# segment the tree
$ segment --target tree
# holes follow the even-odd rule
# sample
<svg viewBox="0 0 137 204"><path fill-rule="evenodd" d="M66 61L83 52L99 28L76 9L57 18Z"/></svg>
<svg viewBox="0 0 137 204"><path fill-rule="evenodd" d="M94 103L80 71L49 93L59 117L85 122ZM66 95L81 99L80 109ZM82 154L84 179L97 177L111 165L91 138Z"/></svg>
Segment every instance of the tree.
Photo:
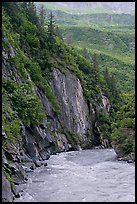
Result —
<svg viewBox="0 0 137 204"><path fill-rule="evenodd" d="M110 84L110 75L108 71L108 68L106 68L104 72L104 78L109 88Z"/></svg>
<svg viewBox="0 0 137 204"><path fill-rule="evenodd" d="M111 101L111 109L110 113L113 118L113 112L115 116L115 112L119 110L120 103L121 105L122 103L122 102L120 94L121 94L117 87L118 87L114 75L110 75L107 68L106 67L104 74L104 79L105 79L108 92L109 97Z"/></svg>
<svg viewBox="0 0 137 204"><path fill-rule="evenodd" d="M72 34L70 33L69 32L66 36L66 41L68 45L71 45L72 43Z"/></svg>
<svg viewBox="0 0 137 204"><path fill-rule="evenodd" d="M94 74L93 72L95 80L98 85L99 74L99 71L98 67L97 58L96 54L94 52L93 59L93 70Z"/></svg>
<svg viewBox="0 0 137 204"><path fill-rule="evenodd" d="M45 22L45 16L46 12L44 8L44 5L42 4L39 11L39 22L41 27L44 28Z"/></svg>
<svg viewBox="0 0 137 204"><path fill-rule="evenodd" d="M56 30L57 26L55 22L54 16L51 11L49 18L48 27L48 33L50 37L57 34Z"/></svg>
<svg viewBox="0 0 137 204"><path fill-rule="evenodd" d="M82 53L82 54L88 61L90 58L90 56L88 51L87 48L83 48Z"/></svg>
<svg viewBox="0 0 137 204"><path fill-rule="evenodd" d="M19 2L2 2L2 6L4 9L8 14L9 15L11 24L14 24L12 25L16 28L18 28L19 25L20 27L20 17L21 7Z"/></svg>
<svg viewBox="0 0 137 204"><path fill-rule="evenodd" d="M22 2L21 4L23 9L26 11L27 11L27 6L28 8L27 4L28 6L28 2Z"/></svg>
<svg viewBox="0 0 137 204"><path fill-rule="evenodd" d="M48 28L47 32L48 36L48 41L49 47L53 52L55 42L54 37L57 35L56 28L57 27L55 22L54 17L51 11L49 18L48 25L47 24Z"/></svg>
<svg viewBox="0 0 137 204"><path fill-rule="evenodd" d="M28 20L32 23L36 25L39 25L39 19L36 12L36 7L34 3L35 2L29 2L25 5L27 5L27 12Z"/></svg>
<svg viewBox="0 0 137 204"><path fill-rule="evenodd" d="M110 82L111 87L110 87L112 91L113 95L115 98L119 98L119 96L116 83L115 77L112 75L111 78L111 84Z"/></svg>

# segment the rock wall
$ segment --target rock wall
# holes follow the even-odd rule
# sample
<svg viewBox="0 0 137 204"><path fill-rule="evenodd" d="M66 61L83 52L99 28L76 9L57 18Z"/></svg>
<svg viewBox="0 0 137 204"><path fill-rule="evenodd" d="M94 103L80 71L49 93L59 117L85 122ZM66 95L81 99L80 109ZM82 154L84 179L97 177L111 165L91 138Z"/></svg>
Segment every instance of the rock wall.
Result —
<svg viewBox="0 0 137 204"><path fill-rule="evenodd" d="M102 95L102 99L103 109L107 112L105 113L109 113L110 107L110 102L107 95L103 94Z"/></svg>
<svg viewBox="0 0 137 204"><path fill-rule="evenodd" d="M40 126L25 127L22 121L22 131L21 133L22 137L22 141L18 144L11 144L9 141L7 147L3 151L3 171L7 172L11 175L14 180L15 190L11 189L13 194L11 197L11 192L10 183L6 183L5 176L3 179L6 186L7 184L7 198L9 203L14 197L19 195L16 184L17 186L21 183L26 182L27 178L26 172L31 171L38 167L42 165L47 165L46 159L49 159L51 154L55 154L56 152L67 151L76 149L80 149L88 144L89 140L91 141L93 139L86 136L88 131L88 135L92 135L92 129L91 118L88 106L86 101L83 95L82 87L79 79L77 78L67 70L63 73L57 69L54 69L53 74L53 79L51 85L53 91L56 97L60 107L60 115L56 115L48 99L42 90L36 87L35 88L36 92L40 99L46 113L46 118ZM12 73L9 73L9 69L6 69L4 64L3 67L3 73L7 80L11 79ZM4 131L4 126L3 128L3 136L8 142L8 139ZM14 79L20 83L22 82L18 76ZM74 140L71 144L71 139L72 135ZM76 142L75 138L76 136L78 140ZM3 200L4 203L4 197Z"/></svg>
<svg viewBox="0 0 137 204"><path fill-rule="evenodd" d="M96 122L96 114L94 109L91 103L89 106L84 96L82 87L79 79L69 71L65 69L62 73L59 69L54 69L51 84L50 84L53 92L57 99L60 109L60 114L58 115L54 112L49 100L46 95L42 90L35 86L35 91L40 99L46 113L46 119L38 126L25 127L21 120L22 126L22 133L21 131L22 139L19 144L12 144L8 143L6 149L3 149L3 168L6 173L8 171L14 180L15 189L12 189L13 196L8 190L9 196L9 201L15 197L19 196L19 192L16 185L27 181L27 172L32 171L37 167L43 165L47 165L47 161L50 157L51 154L56 154L57 152L73 150L80 150L84 148L91 148L93 144L92 143L94 131L93 130L93 126ZM4 64L3 73L7 80L11 78L10 73L6 69ZM15 80L21 83L21 79L16 74ZM5 133L3 127L3 137L7 138ZM28 80L31 80L30 75ZM104 104L105 109L106 108L106 104ZM6 183L6 180L3 181Z"/></svg>
<svg viewBox="0 0 137 204"><path fill-rule="evenodd" d="M56 96L60 106L61 112L59 119L60 122L62 127L66 129L79 135L81 141L87 140L85 135L87 131L87 129L91 129L92 126L89 114L89 109L86 101L83 95L83 92L81 84L79 79L77 78L68 71L67 70L65 74L60 72L58 69L54 69L53 74L53 78L52 87L53 91Z"/></svg>

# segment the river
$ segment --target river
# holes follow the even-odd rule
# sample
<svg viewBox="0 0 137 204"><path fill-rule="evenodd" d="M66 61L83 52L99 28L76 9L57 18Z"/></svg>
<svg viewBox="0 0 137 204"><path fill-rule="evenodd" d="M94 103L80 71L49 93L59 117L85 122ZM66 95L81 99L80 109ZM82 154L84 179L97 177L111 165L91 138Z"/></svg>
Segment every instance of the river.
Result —
<svg viewBox="0 0 137 204"><path fill-rule="evenodd" d="M16 199L14 202L135 202L135 163L128 163L124 161L117 161L116 155L113 149L92 149L90 150L86 150L66 152L60 153L55 155L51 155L50 159L46 162L49 164L45 167L44 166L36 168L33 172L28 173L28 182L25 184L21 184L22 189L24 189L21 197Z"/></svg>

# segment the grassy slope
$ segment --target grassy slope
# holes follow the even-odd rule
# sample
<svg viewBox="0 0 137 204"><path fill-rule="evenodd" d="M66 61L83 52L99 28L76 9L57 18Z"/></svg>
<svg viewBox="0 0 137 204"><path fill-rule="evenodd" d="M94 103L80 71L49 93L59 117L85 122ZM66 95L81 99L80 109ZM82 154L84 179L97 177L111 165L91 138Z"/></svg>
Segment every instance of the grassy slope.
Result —
<svg viewBox="0 0 137 204"><path fill-rule="evenodd" d="M78 12L80 14L77 14L75 9L65 8L55 5L51 4L51 2L48 2L44 5L46 9L46 18L51 10L55 17L56 21L59 26L64 41L68 42L69 37L70 44L82 52L82 48L87 48L91 55L91 59L94 53L97 53L99 62L100 71L103 72L107 67L109 70L109 72L114 74L117 78L118 85L121 90L125 92L130 92L134 91L135 71L135 58L134 54L135 50L135 19L134 15L126 14L117 14L110 11L104 10L99 11L95 9L94 11L86 9L87 10L83 9L83 14L79 9Z"/></svg>
<svg viewBox="0 0 137 204"><path fill-rule="evenodd" d="M91 55L97 52L99 63L100 71L103 72L107 67L110 73L112 73L117 77L117 81L120 89L125 92L130 92L134 91L135 72L135 58L134 53L135 41L134 43L135 35L135 20L134 15L126 14L115 14L110 11L103 10L99 11L95 10L94 11L90 10L83 10L84 15L78 9L79 15L77 15L75 9L63 8L64 7L54 5L50 3L43 4L47 10L45 15L48 16L49 12L52 10L55 17L56 21L59 26L63 39L67 42L70 37L70 44L80 50L87 48Z"/></svg>
<svg viewBox="0 0 137 204"><path fill-rule="evenodd" d="M63 37L66 42L67 40L67 36L71 36L71 45L75 46L78 49L88 48L88 49L91 54L97 53L99 57L99 66L102 71L107 67L111 73L112 73L117 77L119 86L124 92L129 91L129 92L134 90L135 67L134 44L134 25L125 25L121 24L117 25L113 24L107 25L105 26L93 23L91 24L86 23L86 20L81 21L81 20L69 20L63 24L63 21L60 25L61 32ZM73 25L70 23L73 22Z"/></svg>

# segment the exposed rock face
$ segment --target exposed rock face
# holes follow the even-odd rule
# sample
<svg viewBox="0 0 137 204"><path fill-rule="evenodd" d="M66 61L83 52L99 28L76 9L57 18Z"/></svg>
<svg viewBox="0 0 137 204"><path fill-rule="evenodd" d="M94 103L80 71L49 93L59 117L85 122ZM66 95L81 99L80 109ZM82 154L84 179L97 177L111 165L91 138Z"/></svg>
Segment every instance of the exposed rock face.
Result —
<svg viewBox="0 0 137 204"><path fill-rule="evenodd" d="M107 112L105 113L109 113L110 107L110 103L108 97L104 94L102 94L102 99L103 109Z"/></svg>
<svg viewBox="0 0 137 204"><path fill-rule="evenodd" d="M69 145L67 140L64 134L59 134L58 132L57 137L58 137L57 144L60 152L61 151L68 151L69 149Z"/></svg>
<svg viewBox="0 0 137 204"><path fill-rule="evenodd" d="M54 112L52 107L48 99L42 90L36 87L34 89L40 99L45 111L47 116L43 123L38 126L25 127L21 120L22 128L21 134L22 136L22 140L19 145L9 143L7 148L3 150L3 166L5 171L8 172L9 171L13 177L15 186L27 180L26 172L31 171L38 167L42 165L47 166L46 160L50 158L50 155L59 152L72 150L76 149L81 151L81 147L84 148L91 145L92 138L93 130L93 125L96 121L96 114L92 105L93 104L88 105L85 99L83 94L83 90L79 79L74 75L67 70L63 71L63 73L57 69L53 69L53 78L51 83L51 87L56 97L60 107L61 114L57 116ZM22 84L22 81L16 72L16 68L14 68L14 75L12 72L12 67L6 68L4 63L3 66L3 74L7 80L12 79ZM78 137L78 142L74 141L71 143L71 139L65 134L65 130L66 131L74 134L69 136ZM14 196L7 198L13 200L13 197L19 195L15 192L12 192ZM3 137L8 140L3 127ZM28 80L32 80L31 79L28 73ZM64 129L64 132L60 131Z"/></svg>
<svg viewBox="0 0 137 204"><path fill-rule="evenodd" d="M2 202L13 202L13 195L11 190L11 186L9 182L5 177L6 176L2 175Z"/></svg>
<svg viewBox="0 0 137 204"><path fill-rule="evenodd" d="M97 136L98 134L99 142L102 148L109 148L110 146L109 142L107 138L104 138L104 137L101 132L99 126L98 121L97 120L95 124L96 132ZM102 109L105 115L109 115L109 113L111 105L107 94L102 93L101 95L101 99L102 103L100 107L98 108L101 109Z"/></svg>
<svg viewBox="0 0 137 204"><path fill-rule="evenodd" d="M65 74L60 72L57 68L53 72L53 79L52 88L55 94L60 105L61 111L61 115L59 116L59 120L63 128L64 128L79 135L81 139L85 139L84 136L88 128L92 128L91 127L89 116L89 110L87 104L83 95L83 91L81 85L80 80L73 75L68 71L67 70Z"/></svg>

